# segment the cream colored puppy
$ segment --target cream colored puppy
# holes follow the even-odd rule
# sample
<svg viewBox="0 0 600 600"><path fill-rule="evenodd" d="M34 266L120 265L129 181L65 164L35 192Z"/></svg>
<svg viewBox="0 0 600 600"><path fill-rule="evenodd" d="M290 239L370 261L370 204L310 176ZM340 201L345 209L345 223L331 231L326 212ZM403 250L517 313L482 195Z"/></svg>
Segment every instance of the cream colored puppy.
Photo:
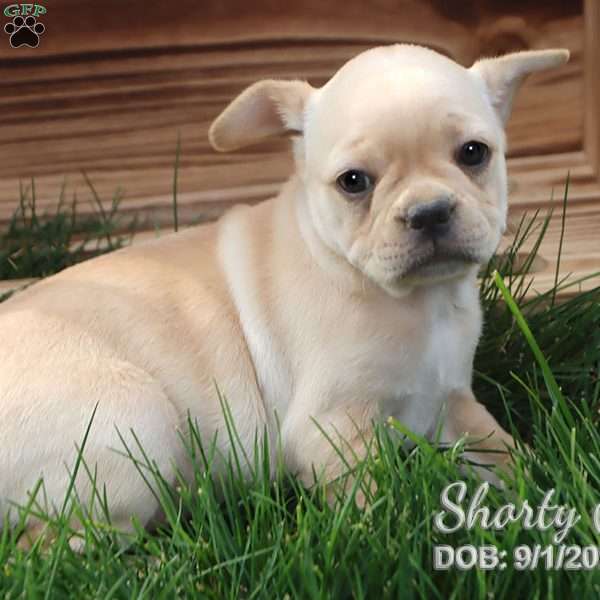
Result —
<svg viewBox="0 0 600 600"><path fill-rule="evenodd" d="M106 486L113 523L128 529L133 514L144 524L157 512L157 501L122 451L117 429L134 449L130 428L168 480L176 470L191 471L179 432L186 430L188 412L208 442L216 436L225 455L229 445L215 383L227 399L244 449L251 456L256 432L268 431L274 451L279 429L286 466L310 484L315 470L330 481L343 471L343 462L314 422L345 444L348 457L362 452L373 422L393 416L417 433L432 437L443 418L442 441L452 443L465 434L485 439L482 447L506 448L512 441L471 392L472 360L482 326L475 273L494 253L505 227L507 200L504 127L516 88L529 73L561 65L569 58L566 50L526 52L478 62L469 70L430 50L407 44L372 49L351 60L320 90L300 81L262 81L248 88L218 117L209 133L214 148L225 152L290 132L294 137L296 171L277 197L255 207L236 207L215 224L194 228L78 265L42 282L0 305L0 514L6 514L13 502L24 505L38 478L43 475L47 507L61 507L75 455L95 406L97 410L83 458L97 472L97 486ZM82 472L76 488L83 502L89 500L91 484ZM486 454L481 461L503 461L498 455Z"/></svg>

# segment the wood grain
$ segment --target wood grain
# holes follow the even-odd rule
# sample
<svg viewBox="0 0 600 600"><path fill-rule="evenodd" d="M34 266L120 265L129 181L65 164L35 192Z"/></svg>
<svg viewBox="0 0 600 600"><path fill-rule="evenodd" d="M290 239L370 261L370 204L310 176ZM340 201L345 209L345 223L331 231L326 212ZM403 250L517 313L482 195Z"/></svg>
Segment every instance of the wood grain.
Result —
<svg viewBox="0 0 600 600"><path fill-rule="evenodd" d="M215 154L209 146L206 134L209 124L230 99L255 80L268 77L307 79L319 86L349 58L372 45L405 41L429 45L468 66L480 56L527 48L568 47L573 58L563 69L530 78L519 96L508 128L512 210L548 205L559 200L568 170L571 174L571 203L588 207L588 220L600 229L599 143L600 4L595 0L575 1L493 0L303 0L287 5L276 0L199 2L183 0L175 4L114 0L99 3L53 0L42 20L47 28L37 49L10 49L6 37L0 45L0 228L14 212L21 182L35 178L39 210L54 208L65 179L68 197L77 195L81 214L91 210L91 195L81 174L84 170L107 202L119 187L124 193L123 212L143 215L147 227L171 223L172 178L177 136L181 136L182 151L179 178L180 219L185 223L211 219L236 202L257 202L274 194L292 169L286 141L276 141L228 155ZM596 254L598 242L590 236L586 246L575 240L584 268Z"/></svg>
<svg viewBox="0 0 600 600"><path fill-rule="evenodd" d="M208 145L206 134L210 122L233 97L253 81L264 77L304 78L319 86L349 58L372 45L402 41L425 43L468 65L482 55L523 48L569 47L573 55L571 63L557 72L532 78L519 97L509 128L510 156L544 155L583 149L583 22L581 2L551 2L542 10L533 2L511 3L463 3L374 0L324 3L306 0L283 9L278 3L262 0L249 6L238 2L180 2L175 12L162 3L128 2L124 12L122 2L84 3L56 0L45 15L46 32L38 49L4 47L0 54L0 94L2 157L0 164L0 220L6 220L14 208L19 179L36 178L39 202L51 207L66 176L70 192L80 195L84 206L89 195L80 173L84 169L103 196L110 197L118 187L124 188L127 209L144 209L149 218L162 222L169 218L172 172L178 131L182 140L181 190L184 194L184 217L212 217L219 202L225 207L234 201L258 200L266 185L280 182L290 173L290 160L285 143L272 143L230 155L217 155ZM458 10L447 10L453 3Z"/></svg>

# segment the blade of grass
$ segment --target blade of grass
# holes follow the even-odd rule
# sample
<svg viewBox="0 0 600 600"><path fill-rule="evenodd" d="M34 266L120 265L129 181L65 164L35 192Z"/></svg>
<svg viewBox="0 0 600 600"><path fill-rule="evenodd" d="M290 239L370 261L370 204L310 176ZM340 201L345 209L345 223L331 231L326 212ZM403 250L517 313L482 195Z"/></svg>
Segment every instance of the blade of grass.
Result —
<svg viewBox="0 0 600 600"><path fill-rule="evenodd" d="M177 197L178 187L178 176L180 163L181 143L181 137L180 132L178 132L177 139L175 159L174 167L173 182L173 217L174 231L177 232L179 227L178 216L178 201Z"/></svg>
<svg viewBox="0 0 600 600"><path fill-rule="evenodd" d="M561 230L556 265L554 283L551 304L552 308L555 304L556 296L558 285L558 281L560 269L560 264L562 252L566 221L567 200L570 180L570 171L568 171L563 197L561 221Z"/></svg>
<svg viewBox="0 0 600 600"><path fill-rule="evenodd" d="M496 284L500 290L504 299L522 332L537 362L542 370L543 377L549 392L554 402L559 403L562 399L562 393L559 387L547 361L531 331L526 321L499 273L495 270L494 279Z"/></svg>

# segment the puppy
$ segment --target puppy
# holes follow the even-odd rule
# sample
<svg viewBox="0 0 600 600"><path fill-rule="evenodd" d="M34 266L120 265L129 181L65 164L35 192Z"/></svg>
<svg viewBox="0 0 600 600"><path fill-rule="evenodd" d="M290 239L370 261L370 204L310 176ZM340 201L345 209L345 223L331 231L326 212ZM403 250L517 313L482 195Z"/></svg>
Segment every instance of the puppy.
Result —
<svg viewBox="0 0 600 600"><path fill-rule="evenodd" d="M45 280L0 305L0 331L3 337L0 372L0 513L15 518L12 503L23 505L40 477L44 477L44 503L49 510L62 506L77 450L96 406L83 456L89 468L96 471L96 487L106 489L113 524L128 530L133 516L147 524L157 510L157 501L129 459L122 457L122 440L136 450L131 430L167 480L174 480L176 469L189 476L191 466L181 438L190 415L204 440L214 440L225 457L230 444L215 383L227 400L242 448L251 458L257 432L269 435L273 453L278 446L289 469L310 485L315 474L330 482L344 470L344 461L327 438L338 440L348 461L361 456L375 423L393 416L417 433L451 443L465 435L481 439L472 456L484 463L506 461L502 454L477 454L477 449L507 449L513 442L471 392L472 361L482 324L475 274L496 249L506 224L507 192L505 125L516 90L528 74L566 63L567 50L529 51L477 62L468 70L432 50L410 45L373 48L348 62L319 90L302 81L260 81L243 92L215 121L208 134L215 149L226 152L288 133L293 137L296 171L277 197L254 207L238 206L214 224L193 228L86 262ZM75 486L83 503L90 501L91 480L82 469Z"/></svg>

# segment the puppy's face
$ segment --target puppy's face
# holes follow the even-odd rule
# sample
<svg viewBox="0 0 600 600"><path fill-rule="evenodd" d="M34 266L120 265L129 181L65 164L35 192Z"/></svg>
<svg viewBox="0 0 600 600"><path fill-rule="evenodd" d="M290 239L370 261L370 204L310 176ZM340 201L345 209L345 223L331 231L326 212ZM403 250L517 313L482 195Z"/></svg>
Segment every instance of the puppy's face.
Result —
<svg viewBox="0 0 600 600"><path fill-rule="evenodd" d="M501 122L486 97L483 85L470 72L438 54L419 48L397 46L375 49L350 62L323 88L315 93L308 104L304 140L304 179L312 220L324 242L371 279L389 290L451 278L464 274L472 265L487 262L496 248L505 225L507 196L504 134Z"/></svg>
<svg viewBox="0 0 600 600"><path fill-rule="evenodd" d="M299 134L295 150L299 175L303 180L309 212L314 229L327 246L393 295L407 288L461 276L492 257L506 224L507 196L504 123L508 117L514 92L528 73L562 64L568 57L568 51L527 52L479 62L469 70L428 49L403 44L366 51L345 65L324 87L316 90L301 82L260 82L243 93L214 123L210 133L212 144L219 150L242 146L275 133L291 132Z"/></svg>

